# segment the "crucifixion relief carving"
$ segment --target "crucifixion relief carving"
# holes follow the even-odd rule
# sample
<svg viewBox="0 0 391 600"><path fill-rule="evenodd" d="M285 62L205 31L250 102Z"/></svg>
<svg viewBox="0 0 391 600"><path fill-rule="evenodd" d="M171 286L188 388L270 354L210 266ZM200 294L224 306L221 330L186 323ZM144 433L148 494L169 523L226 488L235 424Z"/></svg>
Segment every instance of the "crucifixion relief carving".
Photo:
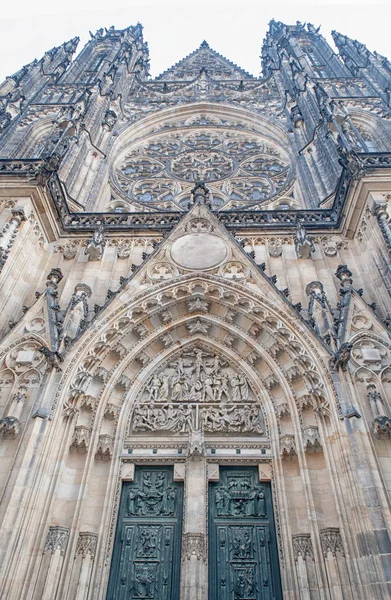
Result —
<svg viewBox="0 0 391 600"><path fill-rule="evenodd" d="M134 411L131 428L135 432L169 431L181 433L186 433L200 429L206 432L229 432L262 434L264 430L261 409L246 377L230 366L226 360L217 354L206 351L200 348L194 348L172 361L164 368L154 373L148 382Z"/></svg>

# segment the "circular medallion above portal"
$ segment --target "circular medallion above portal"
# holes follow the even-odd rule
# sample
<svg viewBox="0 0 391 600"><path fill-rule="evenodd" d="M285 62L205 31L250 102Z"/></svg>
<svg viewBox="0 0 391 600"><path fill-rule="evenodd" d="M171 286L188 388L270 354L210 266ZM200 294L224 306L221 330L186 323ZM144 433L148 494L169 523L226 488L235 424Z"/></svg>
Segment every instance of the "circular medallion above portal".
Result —
<svg viewBox="0 0 391 600"><path fill-rule="evenodd" d="M228 251L225 242L217 236L209 233L190 233L182 236L173 242L171 249L171 255L174 262L185 269L198 270L210 269L218 266L226 259Z"/></svg>

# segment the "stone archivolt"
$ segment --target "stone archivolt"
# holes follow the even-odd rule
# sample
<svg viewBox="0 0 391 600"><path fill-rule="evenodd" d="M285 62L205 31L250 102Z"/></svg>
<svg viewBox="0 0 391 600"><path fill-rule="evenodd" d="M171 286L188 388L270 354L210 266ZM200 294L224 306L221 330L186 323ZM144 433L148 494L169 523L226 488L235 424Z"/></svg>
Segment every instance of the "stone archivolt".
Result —
<svg viewBox="0 0 391 600"><path fill-rule="evenodd" d="M140 305L135 304L120 315L116 316L94 344L89 341L90 349L87 358L80 360L72 389L79 389L81 381L87 395L89 382L94 373L98 373L100 364L110 352L110 348L119 344L125 348L116 365L107 376L104 388L108 389L126 373L134 356L144 356L144 369L159 353L165 362L176 362L173 358L164 358L165 354L172 357L172 348L175 341L183 337L180 328L185 323L206 323L212 339L225 326L230 333L230 342L224 351L224 356L232 355L237 363L247 354L249 362L255 348L261 360L262 378L266 381L271 378L284 389L304 381L309 395L316 390L321 396L325 394L324 380L315 364L320 360L311 358L303 342L298 340L296 333L276 316L274 307L264 307L265 301L257 308L253 295L251 299L245 298L241 286L233 282L228 290L218 278L186 276L185 280L193 280L185 285L168 283ZM254 412L253 397L249 384L245 386L243 376L233 372L229 373L228 367L222 367L219 372L225 374L221 381L213 371L213 362L219 351L204 347L208 354L202 374L202 381L195 381L194 346L182 360L189 363L178 379L177 367L167 366L151 375L142 401L134 412L135 426L140 431L189 431L195 427L203 427L205 431L222 432L230 431L259 433L264 429ZM130 333L143 323L147 324L154 314L164 314L174 307L178 316L154 330L148 330L147 336L137 337L129 345ZM221 314L222 303L225 311L248 321L247 330L256 322L258 332L254 338L229 320L229 325L213 314L216 309ZM281 364L289 364L295 369L296 377L285 379ZM170 335L168 346L161 340L163 352L157 350L155 340ZM199 284L207 294L192 296L191 290L196 290ZM276 342L282 350L274 357L270 349ZM248 347L248 351L241 348L240 357L234 349L244 342ZM260 331L267 341L261 345L257 339ZM201 331L189 335L204 336L205 332ZM189 404L194 405L186 416L183 412L189 410ZM197 317L197 309L202 315L202 320ZM144 320L134 322L134 317Z"/></svg>

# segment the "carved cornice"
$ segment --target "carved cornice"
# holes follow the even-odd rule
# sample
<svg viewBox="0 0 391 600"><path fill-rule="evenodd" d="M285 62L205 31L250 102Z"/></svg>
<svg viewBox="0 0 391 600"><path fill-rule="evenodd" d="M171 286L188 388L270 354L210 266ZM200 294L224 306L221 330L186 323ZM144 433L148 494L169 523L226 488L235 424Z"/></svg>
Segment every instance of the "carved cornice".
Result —
<svg viewBox="0 0 391 600"><path fill-rule="evenodd" d="M81 212L75 213L70 211L63 186L56 172L45 175L43 171L44 161L36 159L0 159L0 175L9 176L26 177L46 186L59 215L63 231L69 234L85 233L93 231L103 222L106 232L137 231L147 230L159 232L169 231L181 220L183 213L176 211L153 212L143 213L95 213ZM243 228L269 230L286 229L293 232L299 223L306 225L308 229L325 230L337 228L342 218L343 210L351 183L351 179L347 171L343 168L337 187L334 203L332 209L274 210L235 210L223 211L216 213L223 224L231 231L239 230ZM385 168L391 168L391 153L360 154L364 169Z"/></svg>

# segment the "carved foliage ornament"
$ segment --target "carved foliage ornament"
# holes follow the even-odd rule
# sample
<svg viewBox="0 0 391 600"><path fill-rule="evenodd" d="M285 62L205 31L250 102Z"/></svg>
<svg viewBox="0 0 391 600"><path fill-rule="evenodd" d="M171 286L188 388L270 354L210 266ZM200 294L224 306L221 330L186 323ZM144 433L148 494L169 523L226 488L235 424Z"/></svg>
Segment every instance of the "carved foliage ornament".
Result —
<svg viewBox="0 0 391 600"><path fill-rule="evenodd" d="M96 533L86 532L80 532L79 534L76 551L76 555L81 555L85 559L88 554L93 559L95 556L98 536Z"/></svg>
<svg viewBox="0 0 391 600"><path fill-rule="evenodd" d="M292 536L293 551L296 563L300 556L305 562L307 558L314 560L314 554L310 534L299 534Z"/></svg>
<svg viewBox="0 0 391 600"><path fill-rule="evenodd" d="M334 559L339 551L344 557L344 551L340 532L339 528L330 527L320 531L320 535L322 551L326 559L329 552L333 555Z"/></svg>
<svg viewBox="0 0 391 600"><path fill-rule="evenodd" d="M69 534L69 528L60 526L50 526L45 545L44 549L44 553L50 551L53 555L58 549L62 555L64 555L67 546Z"/></svg>

